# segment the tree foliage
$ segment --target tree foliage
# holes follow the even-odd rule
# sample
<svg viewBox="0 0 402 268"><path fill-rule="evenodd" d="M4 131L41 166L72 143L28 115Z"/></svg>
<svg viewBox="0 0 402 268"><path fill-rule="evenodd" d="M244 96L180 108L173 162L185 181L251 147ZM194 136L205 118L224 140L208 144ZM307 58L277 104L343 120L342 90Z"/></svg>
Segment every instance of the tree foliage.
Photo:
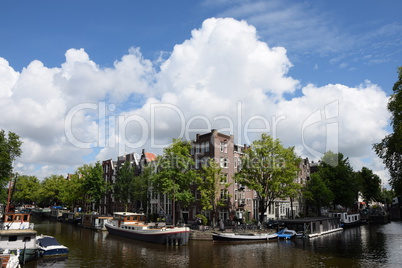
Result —
<svg viewBox="0 0 402 268"><path fill-rule="evenodd" d="M23 175L17 177L15 188L12 198L13 202L16 203L27 204L31 204L37 201L39 198L40 181L34 176L32 176Z"/></svg>
<svg viewBox="0 0 402 268"><path fill-rule="evenodd" d="M214 159L210 159L207 165L203 166L200 170L200 175L197 182L198 187L197 188L200 194L200 202L203 210L208 210L212 211L214 216L213 221L215 223L218 208L226 206L226 200L218 198L219 194L221 190L227 190L230 185L230 183L225 182L226 175L222 173L222 169L219 165Z"/></svg>
<svg viewBox="0 0 402 268"><path fill-rule="evenodd" d="M145 212L146 211L147 211L146 207L148 202L148 191L150 187L150 183L153 167L154 169L152 162L144 166L143 166L142 172L139 175L134 177L134 199L140 201L141 203L141 208L143 208Z"/></svg>
<svg viewBox="0 0 402 268"><path fill-rule="evenodd" d="M381 195L381 180L379 176L373 173L374 172L366 167L363 167L361 171L357 172L360 180L360 191L363 198L366 203L372 200L376 200L380 201Z"/></svg>
<svg viewBox="0 0 402 268"><path fill-rule="evenodd" d="M386 167L389 171L391 177L389 182L397 195L402 195L402 67L398 67L398 80L393 87L393 93L390 98L387 107L391 114L391 125L393 129L393 132L382 139L381 143L376 143L373 147L376 153L383 161Z"/></svg>
<svg viewBox="0 0 402 268"><path fill-rule="evenodd" d="M333 194L333 198L332 202L334 209L336 205L340 205L346 208L354 205L357 200L359 189L359 181L350 164L348 158L344 158L343 153L334 153L330 151L323 156L319 169L318 174L322 180L324 180L326 184L329 189Z"/></svg>
<svg viewBox="0 0 402 268"><path fill-rule="evenodd" d="M243 158L240 172L236 174L237 181L251 189L255 190L259 201L260 222L264 221L264 214L268 207L276 198L286 198L293 188L298 187L295 181L296 174L300 160L296 155L294 151L294 147L285 148L278 139L274 139L268 135L262 134L261 139L255 141L251 144L250 148L245 150L245 155Z"/></svg>
<svg viewBox="0 0 402 268"><path fill-rule="evenodd" d="M191 156L190 152L191 146L190 144L179 139L173 139L173 143L168 147L165 148L163 155L158 156L157 161L157 170L152 177L152 185L156 191L166 194L174 203L177 201L184 207L190 204L194 199L190 186L190 184L196 181L197 174L193 168L194 164L194 161ZM175 220L175 214L173 211L173 220ZM175 209L175 203L172 208Z"/></svg>
<svg viewBox="0 0 402 268"><path fill-rule="evenodd" d="M96 210L99 206L101 198L104 196L108 188L108 184L103 177L103 171L102 166L99 161L94 165L84 165L83 167L79 168L79 172L82 176L84 180L82 185L85 192L86 202L91 203L95 205L94 209Z"/></svg>
<svg viewBox="0 0 402 268"><path fill-rule="evenodd" d="M4 130L0 130L0 187L1 191L0 195L1 201L5 202L7 194L6 189L7 181L8 183L13 175L13 163L15 159L21 155L22 151L20 148L22 143L19 139L18 135L12 132L8 132L7 136Z"/></svg>
<svg viewBox="0 0 402 268"><path fill-rule="evenodd" d="M39 201L42 206L57 205L62 205L62 191L65 187L66 180L63 176L59 175L52 175L49 177L47 177L42 181L41 186L38 192L40 197Z"/></svg>
<svg viewBox="0 0 402 268"><path fill-rule="evenodd" d="M62 203L63 204L70 207L72 209L73 209L79 204L83 201L83 198L85 194L83 186L84 182L84 180L81 176L80 174L76 173L72 175L71 175L68 180L66 180L60 194L61 198L60 199Z"/></svg>
<svg viewBox="0 0 402 268"><path fill-rule="evenodd" d="M313 207L319 217L321 214L321 207L327 207L332 203L334 196L332 192L328 187L326 183L317 173L312 173L310 180L306 184L305 188L303 190L303 196L307 204L305 205Z"/></svg>
<svg viewBox="0 0 402 268"><path fill-rule="evenodd" d="M127 206L130 200L134 200L134 188L135 168L131 165L129 161L126 161L118 170L116 176L116 181L114 185L113 186L113 194L116 199L120 202L125 205L125 209L127 212Z"/></svg>

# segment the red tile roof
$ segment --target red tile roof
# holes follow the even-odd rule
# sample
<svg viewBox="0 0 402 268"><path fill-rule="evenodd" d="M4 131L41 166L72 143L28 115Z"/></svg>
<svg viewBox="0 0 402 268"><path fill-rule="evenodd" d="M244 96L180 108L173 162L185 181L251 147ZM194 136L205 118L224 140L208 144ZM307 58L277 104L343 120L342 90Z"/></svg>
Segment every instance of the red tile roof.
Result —
<svg viewBox="0 0 402 268"><path fill-rule="evenodd" d="M150 162L155 161L157 157L156 156L155 154L146 152L145 155L148 162Z"/></svg>

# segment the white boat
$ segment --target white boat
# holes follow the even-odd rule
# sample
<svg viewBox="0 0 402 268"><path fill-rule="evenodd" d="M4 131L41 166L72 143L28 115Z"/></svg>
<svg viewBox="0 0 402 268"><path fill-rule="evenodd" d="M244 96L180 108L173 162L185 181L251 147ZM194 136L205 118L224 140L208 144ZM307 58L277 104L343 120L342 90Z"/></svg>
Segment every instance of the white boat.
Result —
<svg viewBox="0 0 402 268"><path fill-rule="evenodd" d="M187 227L168 227L163 223L151 223L147 224L145 221L145 215L142 213L120 212L115 212L113 219L105 222L105 226L109 233L113 235L116 235L147 242L170 245L186 245L188 242L190 234L190 229Z"/></svg>
<svg viewBox="0 0 402 268"><path fill-rule="evenodd" d="M341 212L329 212L329 217L339 218L340 220L340 226L344 228L351 227L351 226L360 225L361 223L360 213L356 212L348 212L345 211Z"/></svg>
<svg viewBox="0 0 402 268"><path fill-rule="evenodd" d="M276 233L246 233L242 234L238 233L213 233L213 242L262 242L266 241L275 240L279 237Z"/></svg>
<svg viewBox="0 0 402 268"><path fill-rule="evenodd" d="M69 251L68 247L61 245L55 238L51 236L42 235L37 237L37 243L41 256L45 257L50 256L60 256L67 255Z"/></svg>
<svg viewBox="0 0 402 268"><path fill-rule="evenodd" d="M14 229L9 230L0 230L0 248L4 250L8 250L13 253L19 252L19 257L20 263L24 263L31 260L37 259L39 256L39 252L36 243L37 232L35 230L27 229L19 229L21 230Z"/></svg>

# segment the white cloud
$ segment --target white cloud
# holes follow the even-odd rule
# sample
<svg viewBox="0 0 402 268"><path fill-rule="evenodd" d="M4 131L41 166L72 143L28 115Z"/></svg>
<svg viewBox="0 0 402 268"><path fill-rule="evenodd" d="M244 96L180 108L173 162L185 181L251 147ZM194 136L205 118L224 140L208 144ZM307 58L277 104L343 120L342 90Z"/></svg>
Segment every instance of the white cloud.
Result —
<svg viewBox="0 0 402 268"><path fill-rule="evenodd" d="M246 131L251 128L266 128L270 134L280 139L288 146L295 146L300 154L311 157L305 146L321 153L328 147L328 136L339 138L331 146L338 145L341 152L356 159L372 157L371 145L384 137L388 116L386 109L387 97L378 86L367 83L355 88L337 84L319 87L305 84L300 93L295 90L300 87L298 80L288 76L288 71L292 66L283 47L270 47L259 39L256 29L244 21L211 18L205 21L200 28L192 31L191 38L175 46L167 60L162 63L159 73L149 60L143 58L138 48L133 48L110 68L100 68L83 49L71 49L66 52L66 61L58 68L47 68L39 61L34 61L20 73L14 71L5 60L0 60L0 76L6 89L0 95L1 112L0 127L15 132L23 137L23 154L16 168L42 177L48 172L66 172L69 166L74 168L91 155L94 161L114 158L125 152L139 151L143 148L157 153L175 137L193 137L196 132L207 132L214 128L234 134L237 143L251 142L256 136ZM91 148L81 149L77 147L79 141L87 147L100 146L98 156ZM66 128L65 121L68 117L72 122ZM66 136L66 129L70 131L71 136ZM318 116L317 122L312 116Z"/></svg>

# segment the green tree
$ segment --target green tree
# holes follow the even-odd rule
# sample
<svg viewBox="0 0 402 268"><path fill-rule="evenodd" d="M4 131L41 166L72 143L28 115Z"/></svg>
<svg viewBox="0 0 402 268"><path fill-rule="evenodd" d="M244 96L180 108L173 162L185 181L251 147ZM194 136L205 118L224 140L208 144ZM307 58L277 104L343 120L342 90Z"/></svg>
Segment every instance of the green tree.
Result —
<svg viewBox="0 0 402 268"><path fill-rule="evenodd" d="M85 194L85 200L87 205L91 204L91 210L97 210L99 206L100 201L105 194L108 189L108 183L104 180L103 175L103 171L102 166L99 161L94 165L85 165L79 168L79 174L81 174L84 180L83 183L83 190ZM86 210L88 211L88 206Z"/></svg>
<svg viewBox="0 0 402 268"><path fill-rule="evenodd" d="M262 134L261 139L254 141L251 145L249 149L245 150L245 154L242 161L241 171L236 174L237 181L251 189L255 190L258 198L260 216L259 218L260 222L264 222L264 214L272 202L278 198L285 198L289 193L291 188L295 186L294 180L300 160L294 152L294 147L285 148L278 139L274 139L266 134Z"/></svg>
<svg viewBox="0 0 402 268"><path fill-rule="evenodd" d="M377 201L384 202L382 203L389 205L387 206L391 206L393 198L396 197L395 192L392 190L388 190L384 188L381 192L380 195L380 200Z"/></svg>
<svg viewBox="0 0 402 268"><path fill-rule="evenodd" d="M150 183L152 172L154 168L153 163L150 163L144 166L142 171L139 175L134 177L134 199L140 201L140 209L147 211L148 197L149 199L148 192L150 187Z"/></svg>
<svg viewBox="0 0 402 268"><path fill-rule="evenodd" d="M349 162L349 159L344 157L342 153L338 153L336 154L330 151L325 153L320 164L318 174L325 182L327 186L331 191L334 195L333 202L332 201L334 209L336 205L340 205L346 208L348 207L352 207L357 201L359 189L359 180Z"/></svg>
<svg viewBox="0 0 402 268"><path fill-rule="evenodd" d="M213 226L215 226L217 213L218 208L226 206L226 199L218 198L221 190L227 190L230 184L226 182L226 175L222 173L222 169L219 165L214 159L209 159L208 165L202 166L202 169L200 169L200 176L196 179L198 179L197 184L198 185L197 189L200 193L200 202L203 210L208 210L212 211L212 216Z"/></svg>
<svg viewBox="0 0 402 268"><path fill-rule="evenodd" d="M328 207L332 203L334 196L332 192L328 187L324 180L316 173L312 173L310 180L306 184L305 188L303 190L303 196L306 202L306 206L311 206L316 212L318 216L321 216L321 207Z"/></svg>
<svg viewBox="0 0 402 268"><path fill-rule="evenodd" d="M382 139L381 143L376 143L373 147L376 153L383 161L390 174L390 185L398 196L402 195L402 67L398 67L398 80L393 87L393 93L390 97L387 107L391 114L391 125L393 129L393 132Z"/></svg>
<svg viewBox="0 0 402 268"><path fill-rule="evenodd" d="M68 180L65 181L64 186L61 190L60 195L60 199L63 204L69 207L73 210L79 203L83 201L84 191L83 187L84 179L77 173L72 175L71 175Z"/></svg>
<svg viewBox="0 0 402 268"><path fill-rule="evenodd" d="M365 202L367 203L372 200L376 200L380 201L381 195L381 180L378 175L374 174L373 171L365 167L363 167L361 171L357 172L360 179L360 188L361 194Z"/></svg>
<svg viewBox="0 0 402 268"><path fill-rule="evenodd" d="M121 202L125 207L125 211L127 211L127 207L130 200L134 200L134 186L135 170L133 166L131 165L129 161L126 161L118 170L116 176L116 181L114 185L113 186L113 194L117 201Z"/></svg>
<svg viewBox="0 0 402 268"><path fill-rule="evenodd" d="M5 202L7 197L7 184L11 179L13 175L13 163L15 159L21 155L22 151L20 148L22 143L19 139L20 137L16 134L12 132L8 132L7 136L4 130L0 130L0 190L0 201Z"/></svg>
<svg viewBox="0 0 402 268"><path fill-rule="evenodd" d="M39 199L39 194L40 182L35 176L31 176L23 175L22 176L18 176L16 181L15 190L13 194L13 201L16 203L31 204L38 201Z"/></svg>
<svg viewBox="0 0 402 268"><path fill-rule="evenodd" d="M41 186L39 190L40 202L41 205L46 206L61 205L62 203L61 201L62 197L61 193L63 190L65 186L66 180L63 176L59 175L52 175L49 177L47 177L42 181Z"/></svg>
<svg viewBox="0 0 402 268"><path fill-rule="evenodd" d="M170 146L165 148L163 155L158 156L157 161L157 172L152 177L152 185L156 191L166 194L173 202L172 209L173 207L173 224L175 224L176 212L175 214L176 205L176 201L178 201L179 206L187 206L192 202L194 198L191 192L191 188L190 187L191 183L195 182L197 176L196 171L192 168L194 165L194 161L190 154L191 145L190 144L179 139L173 139L173 142Z"/></svg>

